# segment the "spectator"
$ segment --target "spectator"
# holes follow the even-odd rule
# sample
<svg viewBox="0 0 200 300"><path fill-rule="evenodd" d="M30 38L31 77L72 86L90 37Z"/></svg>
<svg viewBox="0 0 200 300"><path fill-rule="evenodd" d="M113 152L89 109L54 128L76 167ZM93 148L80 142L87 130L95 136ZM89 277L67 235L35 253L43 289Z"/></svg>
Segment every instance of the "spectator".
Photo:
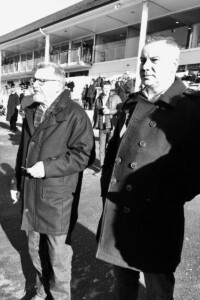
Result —
<svg viewBox="0 0 200 300"><path fill-rule="evenodd" d="M18 95L15 90L15 85L11 85L11 92L8 99L7 108L7 115L6 120L10 122L10 128L9 132L11 133L15 133L17 132L17 128L16 124L18 116L18 112L20 105L20 99Z"/></svg>
<svg viewBox="0 0 200 300"><path fill-rule="evenodd" d="M95 97L95 91L96 93L94 81L93 79L90 83L87 94L88 99L89 103L89 110L92 110L93 109L93 105Z"/></svg>
<svg viewBox="0 0 200 300"><path fill-rule="evenodd" d="M123 82L121 81L116 81L115 85L115 89L116 93L120 98L123 104L126 100L126 95L125 91L123 87Z"/></svg>
<svg viewBox="0 0 200 300"><path fill-rule="evenodd" d="M112 135L114 128L115 128L118 115L121 108L121 100L119 96L113 90L111 93L111 87L110 83L107 82L103 87L103 91L96 100L95 102L94 113L94 127L95 129L99 129L99 150L100 164L100 168L99 172L95 173L95 175L101 175L101 171L103 166L106 150L107 145Z"/></svg>
<svg viewBox="0 0 200 300"><path fill-rule="evenodd" d="M88 108L88 99L87 95L88 91L88 84L86 84L83 89L82 93L81 94L82 99L83 107L85 110Z"/></svg>

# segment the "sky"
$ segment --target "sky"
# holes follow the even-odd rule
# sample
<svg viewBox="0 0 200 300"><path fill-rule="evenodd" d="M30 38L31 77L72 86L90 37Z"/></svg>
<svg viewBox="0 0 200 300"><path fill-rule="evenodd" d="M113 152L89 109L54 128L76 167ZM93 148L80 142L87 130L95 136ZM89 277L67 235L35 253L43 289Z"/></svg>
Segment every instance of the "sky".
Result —
<svg viewBox="0 0 200 300"><path fill-rule="evenodd" d="M14 30L24 26L37 20L47 16L55 12L82 1L83 0L31 0L33 1L27 0L13 0L7 1L5 0L1 2L1 7L0 30L0 36L1 36Z"/></svg>

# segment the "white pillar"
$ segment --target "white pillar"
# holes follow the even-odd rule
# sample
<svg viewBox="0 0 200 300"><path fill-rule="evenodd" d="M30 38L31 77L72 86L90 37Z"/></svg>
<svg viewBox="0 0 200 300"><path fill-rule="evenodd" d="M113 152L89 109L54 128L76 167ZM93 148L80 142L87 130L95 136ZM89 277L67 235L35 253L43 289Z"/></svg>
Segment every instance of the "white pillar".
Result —
<svg viewBox="0 0 200 300"><path fill-rule="evenodd" d="M0 94L2 91L2 86L1 82L2 74L2 53L0 49Z"/></svg>
<svg viewBox="0 0 200 300"><path fill-rule="evenodd" d="M50 36L51 35L47 34L45 40L45 63L48 63L49 61L50 46Z"/></svg>
<svg viewBox="0 0 200 300"><path fill-rule="evenodd" d="M140 83L141 83L139 71L140 71L140 59L142 48L144 47L145 43L147 29L148 17L148 12L149 0L143 0L143 4L141 20L140 34L138 50L137 62L136 73L135 91L138 91L139 89Z"/></svg>
<svg viewBox="0 0 200 300"><path fill-rule="evenodd" d="M194 25L193 24L192 31L192 37L191 44L191 48L195 48L198 47L198 36L200 28L200 25L198 24Z"/></svg>
<svg viewBox="0 0 200 300"><path fill-rule="evenodd" d="M71 53L72 41L69 41L69 45L68 56L68 62L67 62L69 66L71 62Z"/></svg>

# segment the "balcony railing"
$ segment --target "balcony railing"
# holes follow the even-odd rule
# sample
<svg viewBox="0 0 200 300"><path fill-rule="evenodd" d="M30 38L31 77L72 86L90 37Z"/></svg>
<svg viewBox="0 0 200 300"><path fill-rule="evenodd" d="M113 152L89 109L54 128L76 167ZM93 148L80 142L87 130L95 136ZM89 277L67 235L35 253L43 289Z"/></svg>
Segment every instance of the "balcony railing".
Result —
<svg viewBox="0 0 200 300"><path fill-rule="evenodd" d="M55 54L51 55L50 56L50 61L59 64L73 65L76 64L78 65L82 63L87 64L91 64L92 62L92 51L91 49L87 49L83 47L78 48L70 50ZM25 60L20 62L16 62L8 64L2 66L2 75L6 75L18 73L24 73L34 71L34 70L38 63L42 62L44 61L44 57L39 57L41 58L37 58L29 60Z"/></svg>
<svg viewBox="0 0 200 300"><path fill-rule="evenodd" d="M15 62L10 64L4 65L2 67L2 75L5 75L19 73L24 73L33 71L37 64L40 62L44 61L44 57L40 58L32 60L28 60L20 62Z"/></svg>
<svg viewBox="0 0 200 300"><path fill-rule="evenodd" d="M69 64L67 65L74 64L78 64L81 62L88 64L91 64L92 62L92 50L84 47L79 47L79 48L68 50L64 52L53 54L50 59L51 61L60 64Z"/></svg>
<svg viewBox="0 0 200 300"><path fill-rule="evenodd" d="M95 54L95 60L94 58L95 63L109 61L121 59L125 58L125 46L123 43L122 45L112 46L112 45L109 47L103 49L102 47L98 46L96 47Z"/></svg>

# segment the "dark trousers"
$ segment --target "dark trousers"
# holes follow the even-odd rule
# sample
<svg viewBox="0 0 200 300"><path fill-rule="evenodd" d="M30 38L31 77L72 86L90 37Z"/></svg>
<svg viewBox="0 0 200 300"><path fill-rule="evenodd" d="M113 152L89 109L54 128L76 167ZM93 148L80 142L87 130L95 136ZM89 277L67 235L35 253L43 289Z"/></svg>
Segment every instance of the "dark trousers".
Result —
<svg viewBox="0 0 200 300"><path fill-rule="evenodd" d="M92 97L88 97L89 110L92 110L93 108L93 102L94 98Z"/></svg>
<svg viewBox="0 0 200 300"><path fill-rule="evenodd" d="M104 130L99 130L99 153L100 163L100 167L102 167L103 166L106 152L106 150L108 143L112 136L112 131L110 129L106 129Z"/></svg>
<svg viewBox="0 0 200 300"><path fill-rule="evenodd" d="M18 116L18 111L15 111L15 112L10 119L10 130L12 131L16 131L17 129L16 124Z"/></svg>
<svg viewBox="0 0 200 300"><path fill-rule="evenodd" d="M113 297L114 300L138 300L139 280L139 272L129 269L114 266L115 284L114 286ZM175 281L173 273L149 273L143 272L144 276L146 288L147 300L173 300L173 294Z"/></svg>
<svg viewBox="0 0 200 300"><path fill-rule="evenodd" d="M45 300L47 295L50 299L57 300L71 300L71 291L70 287L71 275L71 264L73 252L71 246L66 243L66 235L60 235L58 236L42 234L34 231L28 231L28 241L29 251L33 264L37 271L36 283L37 295Z"/></svg>

